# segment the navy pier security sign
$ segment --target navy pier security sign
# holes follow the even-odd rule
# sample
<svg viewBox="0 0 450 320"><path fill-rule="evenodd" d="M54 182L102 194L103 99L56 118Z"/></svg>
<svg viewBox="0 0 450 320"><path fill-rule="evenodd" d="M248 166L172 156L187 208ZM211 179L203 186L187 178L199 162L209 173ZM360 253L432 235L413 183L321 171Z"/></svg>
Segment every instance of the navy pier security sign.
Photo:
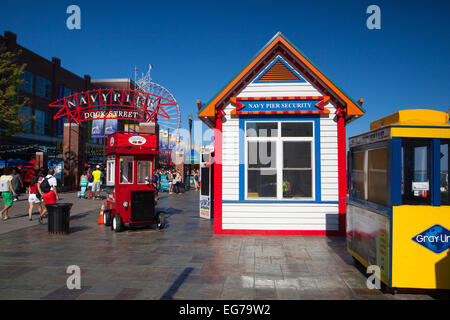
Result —
<svg viewBox="0 0 450 320"><path fill-rule="evenodd" d="M437 224L433 226L413 237L412 240L430 250L433 252L438 254L443 252L450 248L450 231L444 227Z"/></svg>
<svg viewBox="0 0 450 320"><path fill-rule="evenodd" d="M314 100L273 100L265 101L262 100L258 101L240 101L245 107L240 110L243 111L309 111L316 110L315 105L320 101Z"/></svg>

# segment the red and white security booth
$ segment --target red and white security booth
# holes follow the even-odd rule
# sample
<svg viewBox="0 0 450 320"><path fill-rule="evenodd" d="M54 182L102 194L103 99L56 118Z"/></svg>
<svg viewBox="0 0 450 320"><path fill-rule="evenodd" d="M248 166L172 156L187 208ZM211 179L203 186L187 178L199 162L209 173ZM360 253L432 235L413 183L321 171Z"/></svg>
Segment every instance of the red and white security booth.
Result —
<svg viewBox="0 0 450 320"><path fill-rule="evenodd" d="M206 104L198 103L199 110L197 116L214 131L214 233L219 234L325 235L332 234L345 234L346 192L347 188L346 165L346 143L345 124L365 114L360 103L356 103L336 85L279 32L256 55L231 81Z"/></svg>
<svg viewBox="0 0 450 320"><path fill-rule="evenodd" d="M163 212L156 211L155 190L152 183L153 172L155 163L155 157L158 153L157 135L153 133L143 133L119 132L108 136L106 153L107 155L107 186L110 190L107 202L107 210L105 211L104 220L105 225L111 225L112 229L116 231L121 231L123 227L144 226L149 226L156 222L158 230L164 228L165 221Z"/></svg>

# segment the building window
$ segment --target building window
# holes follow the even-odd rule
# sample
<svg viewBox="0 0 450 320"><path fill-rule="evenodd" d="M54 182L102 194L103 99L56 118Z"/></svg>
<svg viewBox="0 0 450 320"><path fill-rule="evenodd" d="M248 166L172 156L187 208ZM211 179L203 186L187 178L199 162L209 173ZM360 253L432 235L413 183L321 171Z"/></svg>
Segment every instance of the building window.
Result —
<svg viewBox="0 0 450 320"><path fill-rule="evenodd" d="M25 122L23 125L23 127L26 131L26 133L31 133L32 126L31 128L32 121L31 116L32 118L32 110L30 107L26 106L23 107L18 110L18 117L21 119L25 120Z"/></svg>
<svg viewBox="0 0 450 320"><path fill-rule="evenodd" d="M450 205L449 186L449 172L448 170L450 165L449 150L450 140L446 139L441 139L440 154L440 182L441 204L444 205Z"/></svg>
<svg viewBox="0 0 450 320"><path fill-rule="evenodd" d="M52 86L51 81L39 76L36 76L36 95L49 99L51 99L52 95L51 90L52 92Z"/></svg>
<svg viewBox="0 0 450 320"><path fill-rule="evenodd" d="M72 95L73 92L74 91L68 88L64 87L63 92L63 97L67 97L71 95Z"/></svg>
<svg viewBox="0 0 450 320"><path fill-rule="evenodd" d="M34 133L36 134L45 135L49 135L50 131L50 118L49 113L38 109L36 109L35 112L35 118Z"/></svg>
<svg viewBox="0 0 450 320"><path fill-rule="evenodd" d="M33 73L30 72L26 70L24 70L20 77L20 80L22 80L19 86L20 89L29 93L33 93L33 87L34 77Z"/></svg>
<svg viewBox="0 0 450 320"><path fill-rule="evenodd" d="M247 199L263 198L267 199L288 200L298 199L303 200L314 200L314 170L313 166L314 158L314 123L309 121L287 122L278 122L246 122L246 134L245 151L246 157L247 191L246 195Z"/></svg>

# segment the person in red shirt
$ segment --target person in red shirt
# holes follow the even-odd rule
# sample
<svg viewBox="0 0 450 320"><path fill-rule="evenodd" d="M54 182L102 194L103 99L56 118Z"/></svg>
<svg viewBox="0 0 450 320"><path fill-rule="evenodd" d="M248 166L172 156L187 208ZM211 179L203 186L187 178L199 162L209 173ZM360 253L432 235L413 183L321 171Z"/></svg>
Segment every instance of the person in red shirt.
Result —
<svg viewBox="0 0 450 320"><path fill-rule="evenodd" d="M28 216L29 214L29 220L32 221L32 216L33 208L35 204L37 205L40 216L42 216L42 209L39 190L38 189L38 185L40 181L40 178L42 178L42 171L39 171L31 178L29 187L28 188L29 195L28 199L29 205Z"/></svg>

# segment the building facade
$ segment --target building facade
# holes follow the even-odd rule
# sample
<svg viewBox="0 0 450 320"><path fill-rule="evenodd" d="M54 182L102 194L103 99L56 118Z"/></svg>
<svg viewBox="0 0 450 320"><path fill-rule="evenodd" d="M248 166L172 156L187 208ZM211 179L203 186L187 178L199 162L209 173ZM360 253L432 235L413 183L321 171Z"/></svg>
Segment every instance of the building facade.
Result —
<svg viewBox="0 0 450 320"><path fill-rule="evenodd" d="M16 34L9 31L5 31L3 36L0 34L0 43L6 46L7 50L14 52L21 52L17 59L19 64L26 63L26 67L22 77L23 82L20 85L20 90L19 94L29 98L29 104L23 107L19 112L19 117L26 117L33 116L34 120L25 125L26 133L17 134L9 143L11 146L18 145L35 145L41 150L50 155L58 156L62 151L63 136L65 119L52 120L58 110L49 107L49 104L53 101L72 94L97 88L92 83L89 75L81 77L62 67L60 58L52 57L51 61L46 59L34 52L18 44ZM87 146L100 150L99 141L88 139ZM25 158L29 158L34 156L26 153L13 155ZM89 136L87 125L83 125L82 130Z"/></svg>

